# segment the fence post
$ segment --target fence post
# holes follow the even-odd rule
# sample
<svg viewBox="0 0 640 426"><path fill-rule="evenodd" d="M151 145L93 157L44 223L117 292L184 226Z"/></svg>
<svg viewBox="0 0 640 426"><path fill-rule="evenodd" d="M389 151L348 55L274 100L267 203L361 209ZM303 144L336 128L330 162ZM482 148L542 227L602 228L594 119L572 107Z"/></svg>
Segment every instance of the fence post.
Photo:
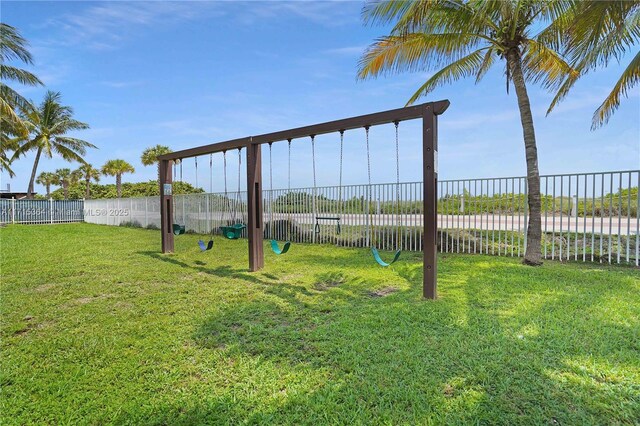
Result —
<svg viewBox="0 0 640 426"><path fill-rule="evenodd" d="M12 224L15 224L15 198L12 198L12 205L11 209L12 213Z"/></svg>
<svg viewBox="0 0 640 426"><path fill-rule="evenodd" d="M577 217L578 215L578 195L574 195L573 198L573 203L571 211L571 216L573 217Z"/></svg>
<svg viewBox="0 0 640 426"><path fill-rule="evenodd" d="M460 213L464 213L465 209L464 194L464 192L460 197L461 201L459 211Z"/></svg>

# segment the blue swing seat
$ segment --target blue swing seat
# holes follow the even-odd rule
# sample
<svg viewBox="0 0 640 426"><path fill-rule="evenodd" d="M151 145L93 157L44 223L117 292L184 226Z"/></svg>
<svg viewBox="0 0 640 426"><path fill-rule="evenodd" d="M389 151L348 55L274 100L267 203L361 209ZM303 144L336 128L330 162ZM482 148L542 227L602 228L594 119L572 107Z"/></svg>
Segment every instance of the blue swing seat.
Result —
<svg viewBox="0 0 640 426"><path fill-rule="evenodd" d="M270 241L272 251L276 254L279 255L287 253L292 243L288 241L284 243L284 244L281 250L278 243L275 239Z"/></svg>
<svg viewBox="0 0 640 426"><path fill-rule="evenodd" d="M209 250L210 250L213 248L214 242L212 238L206 245L203 240L199 240L198 243L199 246L202 252Z"/></svg>
<svg viewBox="0 0 640 426"><path fill-rule="evenodd" d="M372 253L374 258L379 265L383 267L387 267L394 263L398 260L400 256L402 251L401 250L397 250L391 262L387 263L382 260L378 251L376 247L371 246L371 251Z"/></svg>

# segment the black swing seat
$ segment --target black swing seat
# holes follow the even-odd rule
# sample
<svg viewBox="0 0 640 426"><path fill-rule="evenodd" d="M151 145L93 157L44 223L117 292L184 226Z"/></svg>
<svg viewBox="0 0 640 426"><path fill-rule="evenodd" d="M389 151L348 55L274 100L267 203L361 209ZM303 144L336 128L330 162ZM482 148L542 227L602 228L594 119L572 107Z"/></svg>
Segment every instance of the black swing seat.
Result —
<svg viewBox="0 0 640 426"><path fill-rule="evenodd" d="M219 228L227 239L237 239L241 237L243 231L246 227L246 225L241 223L237 223L229 226L220 226Z"/></svg>
<svg viewBox="0 0 640 426"><path fill-rule="evenodd" d="M320 225L319 221L333 221L337 222L336 227L336 234L340 234L341 232L340 217L326 216L316 216L316 221L314 229L315 234L319 234L320 232Z"/></svg>
<svg viewBox="0 0 640 426"><path fill-rule="evenodd" d="M176 224L174 223L172 227L174 235L180 235L185 234L186 230L186 227L183 225Z"/></svg>

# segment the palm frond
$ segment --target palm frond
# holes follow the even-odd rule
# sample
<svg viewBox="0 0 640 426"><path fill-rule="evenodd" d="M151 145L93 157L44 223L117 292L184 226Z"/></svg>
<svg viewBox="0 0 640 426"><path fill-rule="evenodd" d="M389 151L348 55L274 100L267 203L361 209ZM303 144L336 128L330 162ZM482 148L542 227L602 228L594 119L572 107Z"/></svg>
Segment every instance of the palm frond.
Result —
<svg viewBox="0 0 640 426"><path fill-rule="evenodd" d="M0 77L5 80L18 81L20 84L33 86L38 85L42 85L42 82L32 73L28 71L4 64L0 64Z"/></svg>
<svg viewBox="0 0 640 426"><path fill-rule="evenodd" d="M362 79L388 72L412 71L434 69L461 58L465 56L483 41L474 34L440 34L413 33L401 36L389 36L381 38L367 49L359 64L358 77Z"/></svg>
<svg viewBox="0 0 640 426"><path fill-rule="evenodd" d="M597 128L607 123L620 104L621 96L627 96L627 92L640 81L640 52L638 52L626 68L610 93L593 115L592 125L592 129Z"/></svg>
<svg viewBox="0 0 640 426"><path fill-rule="evenodd" d="M537 83L548 89L557 88L561 87L564 80L568 78L573 79L579 77L579 72L572 68L559 53L537 41L530 39L526 40L525 51L522 61L523 72L527 80Z"/></svg>
<svg viewBox="0 0 640 426"><path fill-rule="evenodd" d="M4 23L0 23L0 59L4 62L16 59L28 64L32 64L33 60L31 54L26 48L28 46L28 42L21 36L16 28Z"/></svg>
<svg viewBox="0 0 640 426"><path fill-rule="evenodd" d="M476 72L476 84L479 83L486 74L493 64L495 60L495 52L493 48L488 48L484 56L483 60L480 66Z"/></svg>
<svg viewBox="0 0 640 426"><path fill-rule="evenodd" d="M427 94L439 86L476 74L478 69L482 65L483 59L483 51L490 48L479 49L464 57L447 65L432 76L414 93L407 103L407 105L411 105L419 98Z"/></svg>

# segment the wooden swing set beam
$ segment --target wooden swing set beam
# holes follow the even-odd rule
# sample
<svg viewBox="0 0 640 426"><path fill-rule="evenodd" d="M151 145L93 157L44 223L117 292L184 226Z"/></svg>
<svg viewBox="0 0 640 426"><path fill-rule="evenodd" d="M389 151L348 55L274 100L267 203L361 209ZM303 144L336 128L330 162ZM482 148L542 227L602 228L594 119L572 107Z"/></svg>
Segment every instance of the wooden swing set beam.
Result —
<svg viewBox="0 0 640 426"><path fill-rule="evenodd" d="M261 148L262 144L300 138L422 118L423 126L423 199L424 206L423 239L424 269L423 297L434 300L437 296L437 263L436 259L437 221L437 117L446 111L450 104L447 99L413 106L353 117L276 132L230 140L174 152L158 156L159 161L161 212L162 253L170 253L174 251L172 184L172 164L177 160L236 149L246 148L247 164L247 201L249 253L249 271L256 271L264 267L263 238L262 173Z"/></svg>

